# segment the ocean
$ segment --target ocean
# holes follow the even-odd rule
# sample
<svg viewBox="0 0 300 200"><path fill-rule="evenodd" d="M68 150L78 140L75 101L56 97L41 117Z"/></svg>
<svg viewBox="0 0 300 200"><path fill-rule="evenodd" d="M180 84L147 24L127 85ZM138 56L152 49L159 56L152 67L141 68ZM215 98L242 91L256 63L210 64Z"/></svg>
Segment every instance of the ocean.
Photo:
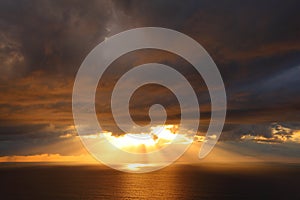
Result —
<svg viewBox="0 0 300 200"><path fill-rule="evenodd" d="M158 171L144 174L133 174L116 171L101 165L83 165L23 164L6 164L1 164L0 171L0 200L13 199L36 199L45 200L49 199L53 200L84 199L101 199L105 200L116 199L132 200L155 199L195 199L199 200L204 199L286 199L300 199L299 189L300 187L300 165L290 164L283 165L274 163L266 164L256 164L255 166L247 164L216 164L194 165L173 165Z"/></svg>

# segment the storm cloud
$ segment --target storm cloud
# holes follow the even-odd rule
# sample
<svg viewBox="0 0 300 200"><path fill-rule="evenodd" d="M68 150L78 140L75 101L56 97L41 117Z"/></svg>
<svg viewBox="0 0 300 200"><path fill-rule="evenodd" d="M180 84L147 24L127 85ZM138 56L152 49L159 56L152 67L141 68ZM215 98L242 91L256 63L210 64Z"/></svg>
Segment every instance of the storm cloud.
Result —
<svg viewBox="0 0 300 200"><path fill-rule="evenodd" d="M200 43L212 57L219 68L225 84L228 100L228 107L226 124L221 140L236 140L247 134L269 138L273 137L269 130L270 124L277 122L291 124L300 122L300 86L300 24L299 1L272 1L272 7L269 1L224 1L220 2L204 1L159 1L105 1L50 1L46 0L14 1L5 0L0 2L0 141L2 156L13 152L7 141L26 147L26 141L31 139L30 145L35 145L37 141L43 141L48 144L60 141L68 128L73 126L72 107L72 93L73 81L83 59L94 47L108 37L131 28L150 26L170 28L185 33ZM203 81L184 60L168 53L148 50L125 55L110 66L107 78L99 84L100 93L97 98L104 97L108 99L114 82L121 74L132 66L149 62L157 62L170 65L184 73L194 87L200 103L201 117L200 133L205 131L210 118L210 102L206 87ZM169 93L158 87L154 87L152 95L161 97L169 109L170 123L178 119L178 106ZM147 113L143 116L146 106L152 103L151 99L145 102L145 97L137 93L132 106L133 118L142 123L147 119ZM107 103L97 101L98 114L106 119L104 123L109 129L115 125ZM227 132L227 128L234 129Z"/></svg>

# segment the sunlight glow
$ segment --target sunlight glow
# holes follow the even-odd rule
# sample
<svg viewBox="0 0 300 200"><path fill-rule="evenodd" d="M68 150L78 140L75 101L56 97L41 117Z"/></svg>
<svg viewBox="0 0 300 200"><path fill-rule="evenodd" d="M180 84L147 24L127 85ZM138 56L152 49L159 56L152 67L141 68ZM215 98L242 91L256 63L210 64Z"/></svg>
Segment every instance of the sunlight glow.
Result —
<svg viewBox="0 0 300 200"><path fill-rule="evenodd" d="M168 144L176 137L177 133L178 126L176 125L167 125L163 126L159 126L150 128L152 129L150 133L130 134L132 133L124 134L126 135L116 136L112 135L112 133L103 133L104 136L115 146L123 150L131 152L143 153L146 149L146 152L157 150L164 146L164 145Z"/></svg>
<svg viewBox="0 0 300 200"><path fill-rule="evenodd" d="M128 133L124 135L118 136L113 135L111 132L102 133L103 136L116 147L125 151L130 152L137 153L141 153L152 152L160 149L172 142L182 143L191 143L193 140L193 138L189 138L187 135L179 134L178 131L178 125L162 125L160 126L152 127L150 133L146 133L134 134Z"/></svg>

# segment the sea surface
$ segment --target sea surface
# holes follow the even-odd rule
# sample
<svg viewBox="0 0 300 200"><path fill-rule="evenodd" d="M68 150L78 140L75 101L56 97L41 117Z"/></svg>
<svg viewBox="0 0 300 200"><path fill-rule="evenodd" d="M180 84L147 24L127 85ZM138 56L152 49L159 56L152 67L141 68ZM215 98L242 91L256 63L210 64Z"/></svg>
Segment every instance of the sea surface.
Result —
<svg viewBox="0 0 300 200"><path fill-rule="evenodd" d="M192 166L194 165L174 165L158 171L144 174L135 174L120 172L111 169L100 165L77 165L17 164L8 163L0 165L0 200L13 199L36 199L45 200L49 199L53 200L84 199L102 199L106 200L115 199L133 200L134 199L195 199L199 200L204 199L285 199L300 199L300 165L290 164L258 164L254 166L246 164L211 164Z"/></svg>

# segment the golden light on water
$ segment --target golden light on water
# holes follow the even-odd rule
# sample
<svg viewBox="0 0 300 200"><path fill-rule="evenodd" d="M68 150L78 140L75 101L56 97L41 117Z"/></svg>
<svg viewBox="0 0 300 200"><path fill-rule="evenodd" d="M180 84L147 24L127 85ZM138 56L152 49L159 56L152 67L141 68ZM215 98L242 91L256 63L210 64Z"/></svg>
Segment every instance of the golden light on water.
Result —
<svg viewBox="0 0 300 200"><path fill-rule="evenodd" d="M134 171L138 171L142 169L143 168L147 167L151 167L155 166L155 164L151 164L135 163L131 163L123 166L129 170Z"/></svg>

